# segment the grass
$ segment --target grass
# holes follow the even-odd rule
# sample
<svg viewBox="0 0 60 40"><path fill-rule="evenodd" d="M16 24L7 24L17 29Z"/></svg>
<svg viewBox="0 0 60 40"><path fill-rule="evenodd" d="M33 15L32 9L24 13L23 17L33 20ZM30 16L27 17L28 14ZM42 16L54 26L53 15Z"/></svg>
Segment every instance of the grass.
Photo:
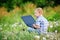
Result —
<svg viewBox="0 0 60 40"><path fill-rule="evenodd" d="M23 20L21 19L21 16L23 16L23 15L32 15L34 17L34 19L36 19L34 15L34 10L36 8L36 5L34 5L34 4L30 3L29 2L23 5L23 8L21 7L19 8L19 7L15 7L15 9L9 12L6 11L6 9L4 7L0 8L0 40L34 40L34 36L37 35L37 34L33 32L33 33L30 33L27 31L27 27L26 24L23 22ZM48 19L51 18L56 12L59 12L60 13L58 9L59 9L60 6L58 6L54 8L51 8L51 7L46 7L42 9L44 10L44 14L43 15ZM56 30L58 31L58 33L60 33L60 26L59 25L60 25L59 21L60 22L60 20L57 20L57 21L52 21L50 23L53 24L53 27L52 28L50 26L48 30L49 32L54 32ZM50 37L49 38L46 37L47 35L45 36L45 35L42 35L40 36L41 37L41 40L43 39L43 37L47 38L47 40L51 40ZM58 23L58 26L56 25L56 22ZM25 29L25 31L22 30ZM53 35L52 33L51 35ZM60 36L58 38L60 38ZM59 34L56 34L59 35ZM31 6L31 7L30 6ZM50 21L50 20L49 20ZM58 22L57 22L58 21ZM51 23L52 22L52 23ZM50 25L51 26L51 25ZM50 34L49 34L50 35Z"/></svg>

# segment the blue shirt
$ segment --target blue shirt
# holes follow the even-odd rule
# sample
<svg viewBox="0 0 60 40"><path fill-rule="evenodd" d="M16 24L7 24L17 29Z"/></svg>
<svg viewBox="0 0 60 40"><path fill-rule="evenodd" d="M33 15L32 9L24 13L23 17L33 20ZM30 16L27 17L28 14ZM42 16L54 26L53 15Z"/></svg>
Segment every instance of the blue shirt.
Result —
<svg viewBox="0 0 60 40"><path fill-rule="evenodd" d="M40 31L42 32L46 32L48 27L49 23L46 18L45 19L42 15L38 17L37 16L36 25L40 26Z"/></svg>
<svg viewBox="0 0 60 40"><path fill-rule="evenodd" d="M37 16L36 25L39 25L41 27L47 27L49 23L48 23L47 19L42 16L39 16L38 18Z"/></svg>

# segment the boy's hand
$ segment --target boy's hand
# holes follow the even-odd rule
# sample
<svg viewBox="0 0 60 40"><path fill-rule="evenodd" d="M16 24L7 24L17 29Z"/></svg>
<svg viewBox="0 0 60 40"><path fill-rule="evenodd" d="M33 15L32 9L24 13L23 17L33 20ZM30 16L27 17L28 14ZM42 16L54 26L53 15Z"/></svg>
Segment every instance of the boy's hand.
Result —
<svg viewBox="0 0 60 40"><path fill-rule="evenodd" d="M39 28L41 27L35 24L33 24L33 27L35 28Z"/></svg>

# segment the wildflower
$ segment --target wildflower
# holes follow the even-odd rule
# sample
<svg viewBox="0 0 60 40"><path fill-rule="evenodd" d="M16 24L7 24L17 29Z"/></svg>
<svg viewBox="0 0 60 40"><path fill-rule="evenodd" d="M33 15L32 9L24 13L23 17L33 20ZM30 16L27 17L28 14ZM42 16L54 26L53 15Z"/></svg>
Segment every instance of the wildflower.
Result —
<svg viewBox="0 0 60 40"><path fill-rule="evenodd" d="M44 38L43 36L43 40L46 40L45 36Z"/></svg>
<svg viewBox="0 0 60 40"><path fill-rule="evenodd" d="M55 33L57 33L57 30L55 30Z"/></svg>
<svg viewBox="0 0 60 40"><path fill-rule="evenodd" d="M54 25L50 25L51 29L53 26Z"/></svg>
<svg viewBox="0 0 60 40"><path fill-rule="evenodd" d="M0 27L0 32L2 29L2 27Z"/></svg>
<svg viewBox="0 0 60 40"><path fill-rule="evenodd" d="M34 36L34 40L39 40L40 38L40 36Z"/></svg>
<svg viewBox="0 0 60 40"><path fill-rule="evenodd" d="M13 23L12 27L16 27L18 25L14 24Z"/></svg>

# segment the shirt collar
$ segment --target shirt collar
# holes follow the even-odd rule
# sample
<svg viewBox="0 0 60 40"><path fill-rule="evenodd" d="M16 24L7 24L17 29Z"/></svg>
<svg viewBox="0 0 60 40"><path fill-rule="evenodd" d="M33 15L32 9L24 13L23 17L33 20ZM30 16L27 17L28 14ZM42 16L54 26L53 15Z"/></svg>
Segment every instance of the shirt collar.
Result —
<svg viewBox="0 0 60 40"><path fill-rule="evenodd" d="M42 17L42 15L41 15L36 18Z"/></svg>

